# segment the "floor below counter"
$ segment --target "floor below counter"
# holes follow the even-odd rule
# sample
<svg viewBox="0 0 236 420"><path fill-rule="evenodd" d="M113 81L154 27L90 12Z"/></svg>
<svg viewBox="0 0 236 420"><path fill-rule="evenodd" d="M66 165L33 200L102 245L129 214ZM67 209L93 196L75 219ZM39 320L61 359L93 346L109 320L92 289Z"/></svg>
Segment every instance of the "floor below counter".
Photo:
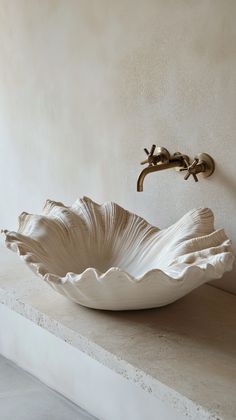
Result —
<svg viewBox="0 0 236 420"><path fill-rule="evenodd" d="M96 419L61 395L54 391L13 363L4 357L0 355L0 418L6 420L92 420Z"/></svg>

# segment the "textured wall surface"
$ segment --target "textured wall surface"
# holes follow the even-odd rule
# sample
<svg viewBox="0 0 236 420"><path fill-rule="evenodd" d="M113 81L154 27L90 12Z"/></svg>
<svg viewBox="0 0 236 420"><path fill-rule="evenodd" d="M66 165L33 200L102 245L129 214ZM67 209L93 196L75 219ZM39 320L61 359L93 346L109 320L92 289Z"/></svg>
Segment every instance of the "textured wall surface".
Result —
<svg viewBox="0 0 236 420"><path fill-rule="evenodd" d="M193 207L206 206L214 210L216 227L224 227L236 246L236 161L236 27L235 23L236 5L235 0L123 0L119 1L109 0L92 1L80 0L0 0L0 191L1 195L0 226L15 229L18 214L22 211L39 212L47 197L70 204L78 196L87 195L99 202L113 200L144 217L150 222L164 228ZM207 152L215 158L217 168L213 176L196 184L191 180L184 182L183 176L172 170L149 175L145 181L143 193L136 193L136 179L140 170L139 163L144 157L142 148L153 143L164 146L174 152L178 150L193 156L200 152ZM236 293L236 269L215 284Z"/></svg>

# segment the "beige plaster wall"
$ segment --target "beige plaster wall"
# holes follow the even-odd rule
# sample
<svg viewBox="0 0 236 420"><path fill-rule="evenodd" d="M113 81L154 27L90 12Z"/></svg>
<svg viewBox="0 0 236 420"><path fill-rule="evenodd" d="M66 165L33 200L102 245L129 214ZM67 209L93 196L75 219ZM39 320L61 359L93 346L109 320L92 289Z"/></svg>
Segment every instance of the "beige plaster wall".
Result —
<svg viewBox="0 0 236 420"><path fill-rule="evenodd" d="M87 195L99 202L113 200L145 217L152 223L164 227L173 222L191 208L201 206L211 207L216 215L216 227L224 226L236 246L236 104L236 2L232 0L93 0L0 0L0 191L1 195L0 218L1 227L15 228L17 216L21 211L39 212L47 197L70 204L78 196ZM182 151L192 156L203 151L210 153L216 160L217 168L214 176L197 184L191 180L184 182L183 176L171 170L151 175L146 179L143 193L136 193L136 179L140 170L139 163L144 157L142 148L153 143L165 146L172 151ZM236 291L236 269L217 284L226 289Z"/></svg>

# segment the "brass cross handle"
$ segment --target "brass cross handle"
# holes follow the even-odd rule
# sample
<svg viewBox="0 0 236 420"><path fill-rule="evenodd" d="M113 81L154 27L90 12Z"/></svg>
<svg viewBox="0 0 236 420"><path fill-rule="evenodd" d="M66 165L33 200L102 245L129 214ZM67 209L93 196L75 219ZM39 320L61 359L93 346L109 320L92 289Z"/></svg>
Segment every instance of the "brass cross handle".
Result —
<svg viewBox="0 0 236 420"><path fill-rule="evenodd" d="M199 161L196 157L190 166L188 164L186 168L181 168L180 171L187 171L187 173L184 178L186 181L192 175L196 183L197 181L198 183L197 173L201 172L203 170L199 170L199 168L197 166Z"/></svg>
<svg viewBox="0 0 236 420"><path fill-rule="evenodd" d="M144 148L144 152L147 154L148 158L140 163L143 164L141 165L148 163L150 167L151 166L154 166L161 162L162 163L166 163L168 162L170 158L170 154L167 149L166 149L163 147L156 147L156 145L152 145L150 152L149 152L147 148ZM155 155L154 153L156 149L157 153Z"/></svg>
<svg viewBox="0 0 236 420"><path fill-rule="evenodd" d="M151 166L157 164L158 162L156 158L157 158L154 154L156 147L157 146L153 144L151 148L150 153L147 148L144 148L144 151L148 157L147 159L141 162L142 165L148 163L150 167Z"/></svg>
<svg viewBox="0 0 236 420"><path fill-rule="evenodd" d="M200 153L202 154L197 155L191 165L187 164L187 162L185 162L186 164L186 168L181 168L180 171L187 171L187 173L184 178L186 181L192 175L196 183L198 180L197 174L202 173L205 177L209 177L214 171L215 168L214 161L209 155L205 153Z"/></svg>

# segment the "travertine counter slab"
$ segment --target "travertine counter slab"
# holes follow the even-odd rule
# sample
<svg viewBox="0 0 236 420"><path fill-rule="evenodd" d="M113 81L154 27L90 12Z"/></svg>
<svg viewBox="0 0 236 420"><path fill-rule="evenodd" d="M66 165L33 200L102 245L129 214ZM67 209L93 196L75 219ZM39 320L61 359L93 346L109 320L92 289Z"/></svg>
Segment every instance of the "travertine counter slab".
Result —
<svg viewBox="0 0 236 420"><path fill-rule="evenodd" d="M148 393L163 399L168 399L174 407L193 418L236 419L236 405L235 401L236 377L236 297L208 285L203 286L181 300L164 308L129 312L111 312L91 310L72 303L52 290L27 269L17 257L1 246L0 253L0 302L82 351L94 359L123 376L129 381L134 382ZM194 410L199 416L193 414Z"/></svg>

